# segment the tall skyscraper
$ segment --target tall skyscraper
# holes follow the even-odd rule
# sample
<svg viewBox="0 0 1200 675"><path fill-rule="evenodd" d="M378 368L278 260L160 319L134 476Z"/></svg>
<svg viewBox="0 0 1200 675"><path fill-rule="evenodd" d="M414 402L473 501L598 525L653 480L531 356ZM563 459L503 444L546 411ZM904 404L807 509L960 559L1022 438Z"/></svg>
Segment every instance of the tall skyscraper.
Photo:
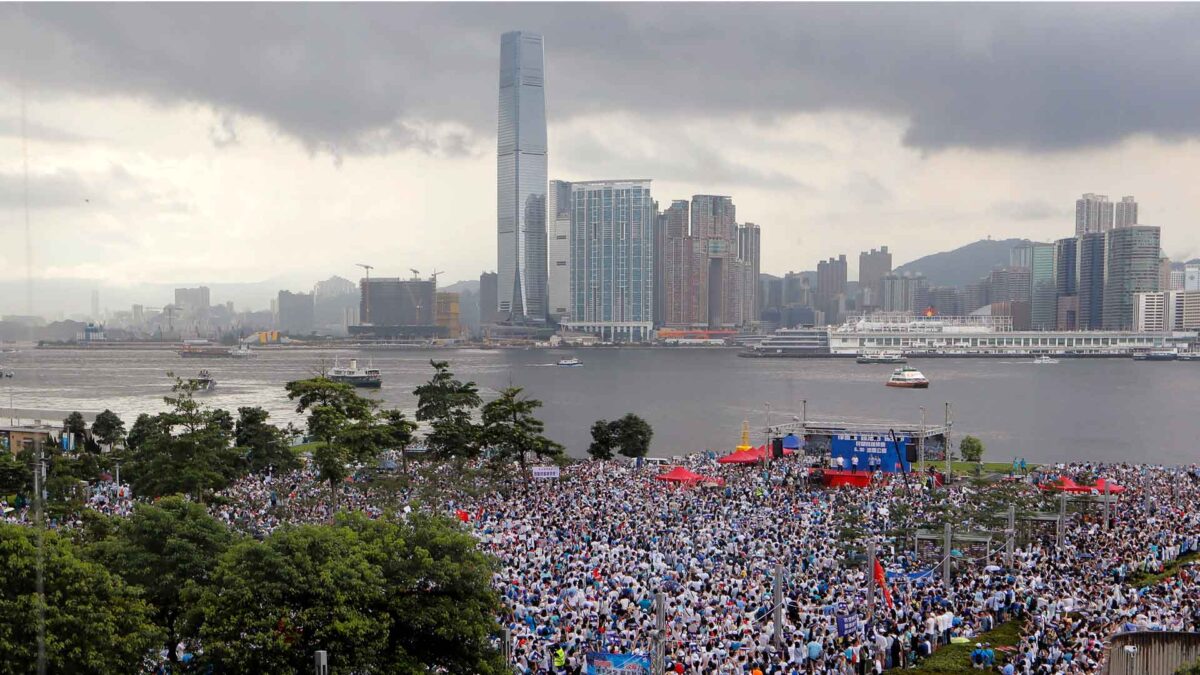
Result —
<svg viewBox="0 0 1200 675"><path fill-rule="evenodd" d="M1113 228L1113 205L1106 195L1099 195L1091 193L1087 193L1076 201L1076 237L1087 233L1096 232L1104 233Z"/></svg>
<svg viewBox="0 0 1200 675"><path fill-rule="evenodd" d="M1078 241L1078 313L1077 317L1079 330L1101 330L1103 325L1104 288L1106 252L1106 235L1101 232L1092 232L1083 235Z"/></svg>
<svg viewBox="0 0 1200 675"><path fill-rule="evenodd" d="M652 197L650 180L580 181L571 184L571 292L570 319L562 324L568 328L596 334L608 341L648 341L653 327L654 246L657 215Z"/></svg>
<svg viewBox="0 0 1200 675"><path fill-rule="evenodd" d="M1138 224L1138 206L1134 196L1124 196L1120 202L1114 204L1115 209L1114 214L1114 227L1117 228L1129 227Z"/></svg>
<svg viewBox="0 0 1200 675"><path fill-rule="evenodd" d="M571 303L571 268L570 264L571 252L571 183L556 180L550 181L548 196L548 269L547 278L550 316L557 320L561 320L569 315Z"/></svg>
<svg viewBox="0 0 1200 675"><path fill-rule="evenodd" d="M295 336L307 335L314 330L314 296L310 293L293 293L282 289L278 294L278 326L280 331Z"/></svg>
<svg viewBox="0 0 1200 675"><path fill-rule="evenodd" d="M862 307L867 308L874 308L882 306L882 279L892 272L892 256L887 246L881 246L879 250L872 249L868 252L861 252L859 259L859 289L862 296Z"/></svg>
<svg viewBox="0 0 1200 675"><path fill-rule="evenodd" d="M1105 277L1103 303L1103 329L1108 330L1131 330L1133 326L1136 293L1159 291L1161 282L1160 259L1160 228L1152 226L1134 225L1110 231L1107 236Z"/></svg>
<svg viewBox="0 0 1200 675"><path fill-rule="evenodd" d="M925 310L928 302L928 283L924 275L899 275L890 272L882 278L881 309L886 312L896 312L919 313Z"/></svg>
<svg viewBox="0 0 1200 675"><path fill-rule="evenodd" d="M1077 330L1079 326L1078 318L1079 304L1078 292L1079 278L1079 239L1072 237L1058 240L1054 245L1055 264L1056 330Z"/></svg>
<svg viewBox="0 0 1200 675"><path fill-rule="evenodd" d="M494 323L497 318L498 296L498 274L493 272L484 272L480 274L479 285L479 322L481 327Z"/></svg>
<svg viewBox="0 0 1200 675"><path fill-rule="evenodd" d="M736 211L730 196L695 195L690 203L676 200L663 214L665 250L663 256L665 289L663 294L664 316L660 323L669 327L717 330L728 330L757 321L760 232L756 224L736 224Z"/></svg>
<svg viewBox="0 0 1200 675"><path fill-rule="evenodd" d="M1055 262L1055 244L1031 242L1014 248L1010 257L1014 265L1029 270L1029 286L1027 299L1031 302L1031 325L1034 330L1052 330L1056 328L1057 320Z"/></svg>
<svg viewBox="0 0 1200 675"><path fill-rule="evenodd" d="M502 35L499 88L497 192L498 310L501 319L509 319L516 323L544 323L547 313L547 253L546 244L547 180L547 144L544 93L544 52L542 35L516 30Z"/></svg>
<svg viewBox="0 0 1200 675"><path fill-rule="evenodd" d="M836 258L832 258L818 263L817 276L816 301L817 309L824 312L827 323L836 323L841 319L842 309L844 305L847 277L847 257L843 254Z"/></svg>
<svg viewBox="0 0 1200 675"><path fill-rule="evenodd" d="M1200 291L1200 264L1187 264L1184 269L1184 291Z"/></svg>

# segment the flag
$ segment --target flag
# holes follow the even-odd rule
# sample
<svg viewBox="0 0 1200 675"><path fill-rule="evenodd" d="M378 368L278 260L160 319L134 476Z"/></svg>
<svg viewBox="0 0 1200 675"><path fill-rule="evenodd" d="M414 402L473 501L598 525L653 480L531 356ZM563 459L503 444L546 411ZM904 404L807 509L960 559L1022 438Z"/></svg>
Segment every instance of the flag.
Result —
<svg viewBox="0 0 1200 675"><path fill-rule="evenodd" d="M461 521L465 523L470 520L470 515L467 511L459 509L455 513L456 517Z"/></svg>
<svg viewBox="0 0 1200 675"><path fill-rule="evenodd" d="M874 574L875 580L881 589L885 600L889 608L895 608L886 582L886 578L882 566L877 558L875 561Z"/></svg>

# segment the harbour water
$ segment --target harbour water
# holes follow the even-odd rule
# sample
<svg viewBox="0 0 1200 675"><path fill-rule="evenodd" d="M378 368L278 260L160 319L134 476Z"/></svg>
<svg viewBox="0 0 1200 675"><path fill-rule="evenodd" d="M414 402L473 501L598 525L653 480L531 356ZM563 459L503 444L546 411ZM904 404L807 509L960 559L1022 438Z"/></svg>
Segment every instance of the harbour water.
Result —
<svg viewBox="0 0 1200 675"><path fill-rule="evenodd" d="M928 390L902 390L883 386L893 366L857 364L847 359L741 359L730 349L461 350L372 352L295 350L261 352L253 359L184 360L171 351L27 350L0 355L0 368L15 375L0 382L0 407L31 409L98 411L110 407L130 424L138 413L160 411L170 386L168 370L186 379L207 368L219 385L203 397L208 404L234 411L241 406L263 406L277 423L302 422L282 390L285 381L312 376L324 362L355 357L383 370L383 388L362 393L409 412L416 406L411 390L430 376L429 359L448 359L459 378L477 381L485 401L510 384L543 401L548 434L578 456L586 451L591 423L635 411L655 428L652 454L665 456L706 449L726 450L736 444L743 419L758 429L766 423L768 403L772 423L799 417L806 400L808 416L919 422L923 405L931 422L943 420L945 402L951 402L955 436L974 434L985 442L990 461L1006 461L1017 455L1038 462L1078 460L1190 463L1200 460L1200 363L1136 362L1126 359L1069 360L1039 366L1028 360L930 359L913 363L932 381ZM584 367L557 367L557 360L577 355Z"/></svg>

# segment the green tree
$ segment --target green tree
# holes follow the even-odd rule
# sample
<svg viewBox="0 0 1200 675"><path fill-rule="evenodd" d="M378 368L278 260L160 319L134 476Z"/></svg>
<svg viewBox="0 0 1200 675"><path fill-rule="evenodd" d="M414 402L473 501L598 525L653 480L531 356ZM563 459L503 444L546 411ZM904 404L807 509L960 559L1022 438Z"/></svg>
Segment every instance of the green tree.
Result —
<svg viewBox="0 0 1200 675"><path fill-rule="evenodd" d="M403 412L399 410L384 410L380 416L383 427L382 431L384 443L388 449L399 450L402 458L403 469L407 474L407 449L413 441L417 424L407 419Z"/></svg>
<svg viewBox="0 0 1200 675"><path fill-rule="evenodd" d="M370 560L381 569L385 590L381 609L390 626L382 664L392 672L417 673L439 672L488 674L508 672L501 654L490 645L489 638L500 631L496 619L500 609L499 600L491 586L494 569L492 562L477 549L475 539L447 518L418 512L401 521L371 520L360 514L347 514L339 517L339 525L353 529L368 547Z"/></svg>
<svg viewBox="0 0 1200 675"><path fill-rule="evenodd" d="M613 423L603 419L595 421L591 428L592 441L587 451L592 458L598 460L611 460L614 455L613 451L616 443L613 431Z"/></svg>
<svg viewBox="0 0 1200 675"><path fill-rule="evenodd" d="M107 408L96 416L92 426L92 433L99 442L112 448L118 441L122 440L125 434L125 427L124 423L117 414Z"/></svg>
<svg viewBox="0 0 1200 675"><path fill-rule="evenodd" d="M620 454L627 457L643 457L647 455L653 434L652 427L642 418L632 413L628 413L620 419L614 422L616 426L614 434L615 443L619 448Z"/></svg>
<svg viewBox="0 0 1200 675"><path fill-rule="evenodd" d="M521 396L522 388L510 387L501 392L500 397L486 404L482 411L483 422L482 437L486 444L497 451L497 459L516 460L524 474L530 456L540 459L562 457L564 447L544 436L544 423L533 414L536 409L542 406L542 401Z"/></svg>
<svg viewBox="0 0 1200 675"><path fill-rule="evenodd" d="M134 433L142 422L140 417L130 434L129 473L135 493L151 497L185 492L203 503L206 493L224 486L245 471L245 464L231 446L231 423L227 421L228 414L210 409L195 399L196 383L176 378L171 395L163 399L170 408L144 427L145 436L136 438Z"/></svg>
<svg viewBox="0 0 1200 675"><path fill-rule="evenodd" d="M84 438L87 432L87 424L84 418L80 412L76 411L71 413L63 421L63 431L75 435L78 443L82 444Z"/></svg>
<svg viewBox="0 0 1200 675"><path fill-rule="evenodd" d="M188 616L188 608L207 584L218 560L234 540L228 528L207 513L203 506L177 497L167 497L154 504L139 504L130 517L119 521L114 535L94 545L89 552L90 557L116 573L128 583L143 588L145 598L151 605L154 622L161 631L172 662L176 659L174 646L183 638L194 637L198 627L193 618Z"/></svg>
<svg viewBox="0 0 1200 675"><path fill-rule="evenodd" d="M475 382L463 382L455 378L446 361L430 361L436 373L428 382L415 388L414 394L418 399L416 420L429 423L430 429L425 438L426 445L432 453L440 457L470 457L478 454L480 447L480 429L472 420L472 411L482 404Z"/></svg>
<svg viewBox="0 0 1200 675"><path fill-rule="evenodd" d="M53 673L141 673L144 657L161 642L159 634L149 617L149 608L134 589L100 565L80 558L68 538L47 531L44 535L44 574L47 671ZM0 524L0 567L5 571L0 589L0 675L35 672L38 623L35 609L38 605L35 582L37 533L33 528Z"/></svg>
<svg viewBox="0 0 1200 675"><path fill-rule="evenodd" d="M239 416L234 429L234 443L246 456L250 472L264 472L269 466L281 471L291 470L299 466L299 461L289 447L283 431L277 427L268 423L269 413L261 407L238 407Z"/></svg>
<svg viewBox="0 0 1200 675"><path fill-rule="evenodd" d="M135 450L148 441L167 435L168 430L163 430L160 417L142 413L137 417L126 438L126 446L128 450Z"/></svg>
<svg viewBox="0 0 1200 675"><path fill-rule="evenodd" d="M13 494L29 492L32 473L32 468L20 460L18 456L6 450L0 449L0 495L5 496Z"/></svg>
<svg viewBox="0 0 1200 675"><path fill-rule="evenodd" d="M331 672L385 672L379 665L379 657L386 649L390 620L378 611L387 592L381 568L370 560L367 547L353 530L343 527L309 525L279 529L261 543L248 539L232 546L220 560L199 603L203 619L200 635L206 651L203 658L213 664L217 672L233 674L304 672L311 667L312 654L317 648L329 651Z"/></svg>
<svg viewBox="0 0 1200 675"><path fill-rule="evenodd" d="M300 413L308 412L308 432L322 442L312 453L320 479L329 481L335 504L337 499L337 485L348 476L347 461L368 459L379 452L379 437L372 410L376 403L359 395L350 384L335 382L323 376L286 383L289 400L298 400L296 411Z"/></svg>
<svg viewBox="0 0 1200 675"><path fill-rule="evenodd" d="M973 462L981 462L985 448L981 440L976 437L968 435L963 438L959 446L960 453L964 461Z"/></svg>

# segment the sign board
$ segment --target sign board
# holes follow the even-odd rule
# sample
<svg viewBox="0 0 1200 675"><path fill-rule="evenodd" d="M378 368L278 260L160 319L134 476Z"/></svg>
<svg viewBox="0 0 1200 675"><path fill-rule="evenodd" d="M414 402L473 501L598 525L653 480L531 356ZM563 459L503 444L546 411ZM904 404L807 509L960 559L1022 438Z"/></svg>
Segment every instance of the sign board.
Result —
<svg viewBox="0 0 1200 675"><path fill-rule="evenodd" d="M587 666L586 675L649 675L651 671L650 657L646 656L613 654L600 652L587 653L586 660Z"/></svg>
<svg viewBox="0 0 1200 675"><path fill-rule="evenodd" d="M532 479L557 479L561 477L561 471L559 467L551 466L535 466L531 468Z"/></svg>
<svg viewBox="0 0 1200 675"><path fill-rule="evenodd" d="M831 437L831 454L836 465L838 458L842 459L841 468L848 469L856 468L860 471L881 471L888 473L906 472L911 470L904 451L911 438L897 435L895 443L889 435L855 434L836 434Z"/></svg>
<svg viewBox="0 0 1200 675"><path fill-rule="evenodd" d="M838 616L836 621L837 625L837 633L839 637L844 637L848 635L853 635L859 633L859 619L857 615L853 614L845 616Z"/></svg>

